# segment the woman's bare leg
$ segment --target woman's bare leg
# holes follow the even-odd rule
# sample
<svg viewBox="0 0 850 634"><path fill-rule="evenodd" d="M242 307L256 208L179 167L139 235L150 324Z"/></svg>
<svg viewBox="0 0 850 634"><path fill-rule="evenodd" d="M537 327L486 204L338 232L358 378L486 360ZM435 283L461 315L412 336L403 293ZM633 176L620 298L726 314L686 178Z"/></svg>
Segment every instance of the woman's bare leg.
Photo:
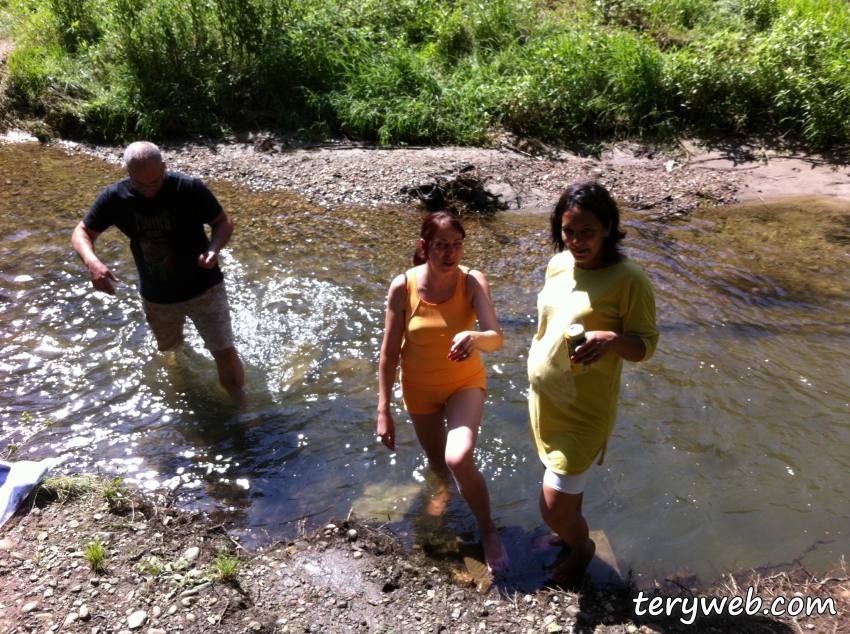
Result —
<svg viewBox="0 0 850 634"><path fill-rule="evenodd" d="M566 586L579 586L583 582L585 573L594 555L596 546L590 537L587 523L581 512L583 494L569 494L560 492L544 483L540 499L541 515L546 523L571 549L571 553L567 560L553 572L551 579Z"/></svg>
<svg viewBox="0 0 850 634"><path fill-rule="evenodd" d="M493 571L507 570L508 564L508 557L491 516L489 492L484 478L475 464L473 454L478 434L485 397L484 391L478 388L461 391L451 396L444 407L447 423L447 438L445 452L445 460L455 479L462 496L469 506L477 520L488 566Z"/></svg>
<svg viewBox="0 0 850 634"><path fill-rule="evenodd" d="M432 414L410 414L419 443L425 452L430 468L441 482L436 487L427 506L427 514L434 516L440 516L448 505L450 500L448 481L450 471L445 461L446 442L447 436L445 425L445 407Z"/></svg>
<svg viewBox="0 0 850 634"><path fill-rule="evenodd" d="M445 406L437 412L430 414L410 414L416 435L420 445L424 451L428 460L429 466L434 472L444 478L448 478L449 470L445 458L447 438L447 433L445 425Z"/></svg>
<svg viewBox="0 0 850 634"><path fill-rule="evenodd" d="M563 547L567 545L567 544L560 536L556 535L551 537L549 541L549 545L553 547ZM582 493L578 502L577 508L577 512L580 516L582 513L582 509L583 493Z"/></svg>

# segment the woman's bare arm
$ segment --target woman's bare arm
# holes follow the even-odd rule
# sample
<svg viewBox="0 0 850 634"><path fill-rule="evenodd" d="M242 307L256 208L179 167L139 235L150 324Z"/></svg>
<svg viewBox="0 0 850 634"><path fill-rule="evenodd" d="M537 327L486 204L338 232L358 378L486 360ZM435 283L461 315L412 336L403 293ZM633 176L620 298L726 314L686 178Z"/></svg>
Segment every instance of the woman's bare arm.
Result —
<svg viewBox="0 0 850 634"><path fill-rule="evenodd" d="M381 348L379 368L379 394L377 431L383 442L390 449L395 449L395 425L391 411L392 392L398 366L405 325L404 312L406 300L406 290L405 277L402 275L395 278L391 284L388 295L384 338Z"/></svg>
<svg viewBox="0 0 850 634"><path fill-rule="evenodd" d="M475 349L484 352L493 352L499 350L502 346L504 338L490 298L489 286L483 274L478 271L470 271L467 280L467 298L471 297L470 302L475 310L480 329L480 331L465 331L455 335L449 355L452 360L462 361L469 357Z"/></svg>

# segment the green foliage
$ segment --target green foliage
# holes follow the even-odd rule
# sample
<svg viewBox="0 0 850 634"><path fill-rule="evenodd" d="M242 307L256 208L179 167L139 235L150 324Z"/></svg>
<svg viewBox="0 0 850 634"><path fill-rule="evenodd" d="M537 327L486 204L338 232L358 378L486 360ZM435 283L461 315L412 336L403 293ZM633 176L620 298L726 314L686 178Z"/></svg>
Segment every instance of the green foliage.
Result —
<svg viewBox="0 0 850 634"><path fill-rule="evenodd" d="M224 581L235 580L240 563L237 556L230 554L227 548L222 548L218 553L216 557L210 564L210 569L214 579Z"/></svg>
<svg viewBox="0 0 850 634"><path fill-rule="evenodd" d="M780 15L780 8L777 0L742 0L740 4L740 10L743 17L753 25L756 30L761 31L767 30Z"/></svg>
<svg viewBox="0 0 850 634"><path fill-rule="evenodd" d="M130 494L128 489L122 485L120 477L115 477L112 481L104 481L102 489L102 496L111 510L118 513L127 511L131 506Z"/></svg>
<svg viewBox="0 0 850 634"><path fill-rule="evenodd" d="M135 565L137 571L150 574L153 578L159 575L166 570L166 564L156 556L150 556L149 558L143 559Z"/></svg>
<svg viewBox="0 0 850 634"><path fill-rule="evenodd" d="M99 7L92 0L48 0L47 6L54 17L56 22L54 27L60 39L61 44L66 51L73 54L97 42L101 34L96 17Z"/></svg>
<svg viewBox="0 0 850 634"><path fill-rule="evenodd" d="M43 479L33 492L34 500L57 500L62 503L87 497L95 491L99 483L97 478L90 475L81 474L67 476L63 475L57 476L50 476Z"/></svg>
<svg viewBox="0 0 850 634"><path fill-rule="evenodd" d="M20 446L14 441L8 442L8 444L4 454L3 455L3 459L8 460L18 452Z"/></svg>
<svg viewBox="0 0 850 634"><path fill-rule="evenodd" d="M678 29L691 30L706 22L716 9L715 3L710 0L600 0L596 5L595 10L604 22L644 30L657 29L662 27Z"/></svg>
<svg viewBox="0 0 850 634"><path fill-rule="evenodd" d="M797 136L817 148L846 146L850 142L848 80L850 65L850 4L828 0L576 0L568 4L530 0L156 0L9 0L1 22L13 25L18 45L9 60L6 108L64 134L111 140L226 131L231 128L275 125L322 132L339 131L387 144L433 142L485 145L500 129L568 142L609 136L630 137L751 132Z"/></svg>
<svg viewBox="0 0 850 634"><path fill-rule="evenodd" d="M53 421L49 419L43 419L40 421L34 416L27 412L23 412L21 418L22 423L27 426L33 425L40 422L44 426L48 427L53 425Z"/></svg>
<svg viewBox="0 0 850 634"><path fill-rule="evenodd" d="M87 545L85 553L86 558L89 563L91 572L99 575L107 573L106 564L107 553L106 550L97 537Z"/></svg>
<svg viewBox="0 0 850 634"><path fill-rule="evenodd" d="M189 568L188 562L184 557L180 557L173 562L165 563L165 570L168 572L180 572L185 570Z"/></svg>

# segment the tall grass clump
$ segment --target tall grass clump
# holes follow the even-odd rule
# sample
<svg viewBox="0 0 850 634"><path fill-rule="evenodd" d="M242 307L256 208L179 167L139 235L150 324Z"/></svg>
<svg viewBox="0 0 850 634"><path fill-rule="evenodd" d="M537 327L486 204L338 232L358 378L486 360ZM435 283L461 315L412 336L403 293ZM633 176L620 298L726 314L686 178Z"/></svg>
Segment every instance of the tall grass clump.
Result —
<svg viewBox="0 0 850 634"><path fill-rule="evenodd" d="M40 482L31 495L34 502L46 502L56 500L62 503L87 497L93 494L99 485L99 480L95 475L77 474L68 476L64 475L46 477Z"/></svg>
<svg viewBox="0 0 850 634"><path fill-rule="evenodd" d="M631 33L613 34L599 28L592 30L575 30L551 36L510 52L500 63L506 68L521 68L526 72L508 78L504 85L501 108L506 126L521 133L555 139L624 132L640 134L650 128L664 123L667 97L663 89L663 68L661 54L645 36Z"/></svg>
<svg viewBox="0 0 850 634"><path fill-rule="evenodd" d="M279 126L320 134L339 132L386 144L433 143L487 144L501 130L566 142L595 138L754 133L800 138L814 148L845 147L850 143L848 80L850 65L850 3L824 0L576 0L564 4L534 0L155 0L7 0L0 8L0 28L13 24L17 47L9 59L5 108L23 119L38 119L62 134L113 140L188 134L218 134L238 127Z"/></svg>

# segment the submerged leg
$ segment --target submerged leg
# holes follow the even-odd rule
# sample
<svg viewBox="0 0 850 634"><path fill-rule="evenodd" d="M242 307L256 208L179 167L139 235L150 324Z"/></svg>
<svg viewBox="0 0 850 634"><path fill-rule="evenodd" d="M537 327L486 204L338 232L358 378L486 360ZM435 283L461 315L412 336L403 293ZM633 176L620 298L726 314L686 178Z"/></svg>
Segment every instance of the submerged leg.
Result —
<svg viewBox="0 0 850 634"><path fill-rule="evenodd" d="M446 433L445 424L445 411L443 407L437 412L430 414L410 414L417 438L426 455L430 468L440 481L431 497L427 507L427 514L434 516L442 515L450 500L448 486L449 469L445 462Z"/></svg>
<svg viewBox="0 0 850 634"><path fill-rule="evenodd" d="M449 469L445 461L445 452L447 435L445 427L445 407L431 414L410 414L416 435L420 445L425 453L430 467L435 473L445 479L449 474Z"/></svg>
<svg viewBox="0 0 850 634"><path fill-rule="evenodd" d="M245 399L245 394L244 385L245 377L244 368L235 347L230 347L212 353L216 363L219 379L221 384L236 401L241 404Z"/></svg>
<svg viewBox="0 0 850 634"><path fill-rule="evenodd" d="M541 515L546 523L571 549L571 553L567 560L552 573L551 580L563 586L572 587L580 586L583 582L585 573L595 553L596 545L590 537L587 523L581 512L583 493L571 494L560 492L544 483L540 499Z"/></svg>
<svg viewBox="0 0 850 634"><path fill-rule="evenodd" d="M507 570L509 562L507 554L491 515L489 492L484 478L475 464L473 455L482 413L485 395L483 390L476 388L459 392L451 396L446 404L447 438L445 453L445 460L455 479L462 496L469 506L477 520L488 566L492 572Z"/></svg>

